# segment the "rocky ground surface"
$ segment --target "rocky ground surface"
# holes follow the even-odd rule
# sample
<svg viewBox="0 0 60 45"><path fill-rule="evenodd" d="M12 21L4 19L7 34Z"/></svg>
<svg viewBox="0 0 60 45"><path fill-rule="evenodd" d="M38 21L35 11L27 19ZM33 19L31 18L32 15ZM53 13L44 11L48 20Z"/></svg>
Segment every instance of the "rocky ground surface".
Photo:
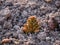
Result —
<svg viewBox="0 0 60 45"><path fill-rule="evenodd" d="M60 45L60 0L0 0L0 45ZM41 26L40 32L31 34L29 33L28 35L24 33L23 34L22 28L24 24L29 16L33 16L34 14L39 20L39 22L42 22L40 26ZM58 24L58 25L55 29L54 27L54 23L57 24L55 22L59 23ZM53 22L54 21L50 18L54 17L55 21ZM47 21L48 19L48 23L47 25Z"/></svg>

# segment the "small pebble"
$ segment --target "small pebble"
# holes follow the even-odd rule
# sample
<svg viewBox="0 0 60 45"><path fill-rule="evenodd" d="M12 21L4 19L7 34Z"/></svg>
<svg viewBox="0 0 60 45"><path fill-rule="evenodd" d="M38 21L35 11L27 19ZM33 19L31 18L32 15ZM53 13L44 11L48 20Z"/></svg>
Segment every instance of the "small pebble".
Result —
<svg viewBox="0 0 60 45"><path fill-rule="evenodd" d="M13 28L17 30L20 30L20 27L17 25L16 24Z"/></svg>
<svg viewBox="0 0 60 45"><path fill-rule="evenodd" d="M12 28L12 26L11 22L5 22L3 26L3 28L8 29Z"/></svg>
<svg viewBox="0 0 60 45"><path fill-rule="evenodd" d="M6 39L8 38L4 39L0 42L2 42L2 44L11 42L11 39Z"/></svg>
<svg viewBox="0 0 60 45"><path fill-rule="evenodd" d="M2 1L0 1L0 5L2 5Z"/></svg>
<svg viewBox="0 0 60 45"><path fill-rule="evenodd" d="M46 41L51 41L51 38L50 37L46 37Z"/></svg>
<svg viewBox="0 0 60 45"><path fill-rule="evenodd" d="M56 40L54 44L52 45L60 45L60 40Z"/></svg>
<svg viewBox="0 0 60 45"><path fill-rule="evenodd" d="M44 0L48 3L49 3L53 0Z"/></svg>
<svg viewBox="0 0 60 45"><path fill-rule="evenodd" d="M47 35L46 34L45 32L42 32L38 34L37 37L37 38L41 40L45 40Z"/></svg>
<svg viewBox="0 0 60 45"><path fill-rule="evenodd" d="M13 6L13 3L11 2L7 2L6 1L5 6Z"/></svg>
<svg viewBox="0 0 60 45"><path fill-rule="evenodd" d="M60 6L60 1L56 1L55 4L58 9Z"/></svg>
<svg viewBox="0 0 60 45"><path fill-rule="evenodd" d="M58 24L54 18L50 18L48 21L49 28L52 30L55 30L53 29L57 28Z"/></svg>
<svg viewBox="0 0 60 45"><path fill-rule="evenodd" d="M12 40L15 45L19 45L19 43L20 43L18 39L12 38Z"/></svg>

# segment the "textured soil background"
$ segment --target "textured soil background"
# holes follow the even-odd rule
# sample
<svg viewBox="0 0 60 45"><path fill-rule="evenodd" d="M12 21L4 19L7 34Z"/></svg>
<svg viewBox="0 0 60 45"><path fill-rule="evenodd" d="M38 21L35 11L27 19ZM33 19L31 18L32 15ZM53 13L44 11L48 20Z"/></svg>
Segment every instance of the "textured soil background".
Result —
<svg viewBox="0 0 60 45"><path fill-rule="evenodd" d="M0 45L60 45L60 30L59 32L60 28L60 0L0 0ZM42 27L40 30L40 32L31 34L29 33L28 35L24 33L23 34L22 28L24 24L29 16L32 16L35 15L39 21L40 22L42 22L40 26ZM53 30L49 28L50 23L51 25L51 22L47 24L46 20L51 21L53 20L49 20L52 18L50 17L55 17L53 18L57 21L53 22L52 25L56 22L58 23L58 26L54 29ZM3 40L7 39L9 41L6 42ZM54 26L50 26L51 27L52 27Z"/></svg>

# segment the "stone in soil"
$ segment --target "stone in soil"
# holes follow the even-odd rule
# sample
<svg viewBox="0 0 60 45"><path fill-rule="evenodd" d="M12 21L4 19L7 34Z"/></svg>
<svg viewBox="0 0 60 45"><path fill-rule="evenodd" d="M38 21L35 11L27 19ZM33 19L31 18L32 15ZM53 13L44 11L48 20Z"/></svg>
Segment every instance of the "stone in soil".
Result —
<svg viewBox="0 0 60 45"><path fill-rule="evenodd" d="M1 42L2 44L11 42L11 39L5 38L7 39L3 39Z"/></svg>
<svg viewBox="0 0 60 45"><path fill-rule="evenodd" d="M11 22L8 22L6 20L3 26L3 28L8 29L12 28L12 26Z"/></svg>
<svg viewBox="0 0 60 45"><path fill-rule="evenodd" d="M44 0L49 3L53 0Z"/></svg>
<svg viewBox="0 0 60 45"><path fill-rule="evenodd" d="M60 40L56 40L54 44L52 45L60 45Z"/></svg>
<svg viewBox="0 0 60 45"><path fill-rule="evenodd" d="M60 8L60 0L58 1L56 1L55 4L57 8Z"/></svg>
<svg viewBox="0 0 60 45"><path fill-rule="evenodd" d="M47 36L45 32L42 32L38 34L37 37L38 39L42 40L46 40L46 36Z"/></svg>

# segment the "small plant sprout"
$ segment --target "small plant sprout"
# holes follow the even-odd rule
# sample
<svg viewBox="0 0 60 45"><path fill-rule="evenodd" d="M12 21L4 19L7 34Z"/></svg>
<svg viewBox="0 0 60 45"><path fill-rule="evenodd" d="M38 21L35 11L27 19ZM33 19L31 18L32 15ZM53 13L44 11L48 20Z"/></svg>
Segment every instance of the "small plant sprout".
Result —
<svg viewBox="0 0 60 45"><path fill-rule="evenodd" d="M24 25L23 30L23 32L28 33L32 33L39 32L39 26L38 22L36 18L36 16L31 16L29 17L28 17L27 21Z"/></svg>

